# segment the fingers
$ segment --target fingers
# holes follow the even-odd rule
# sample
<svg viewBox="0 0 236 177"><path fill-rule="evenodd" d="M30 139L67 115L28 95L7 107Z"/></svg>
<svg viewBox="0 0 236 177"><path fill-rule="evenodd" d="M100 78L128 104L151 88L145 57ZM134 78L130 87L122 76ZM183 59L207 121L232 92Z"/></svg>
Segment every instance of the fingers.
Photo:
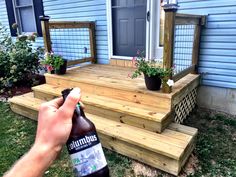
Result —
<svg viewBox="0 0 236 177"><path fill-rule="evenodd" d="M61 97L54 99L48 102L48 106L49 105L58 109L60 106L61 108L61 106L63 103L63 98Z"/></svg>
<svg viewBox="0 0 236 177"><path fill-rule="evenodd" d="M50 101L46 102L42 104L41 103L40 110L45 111L49 108L52 109L52 107L55 111L56 110L61 106L63 102L63 98L62 97L58 98L57 98Z"/></svg>
<svg viewBox="0 0 236 177"><path fill-rule="evenodd" d="M63 114L64 117L68 118L72 118L76 105L77 105L81 98L80 89L78 88L74 88L67 97L64 103L59 109Z"/></svg>

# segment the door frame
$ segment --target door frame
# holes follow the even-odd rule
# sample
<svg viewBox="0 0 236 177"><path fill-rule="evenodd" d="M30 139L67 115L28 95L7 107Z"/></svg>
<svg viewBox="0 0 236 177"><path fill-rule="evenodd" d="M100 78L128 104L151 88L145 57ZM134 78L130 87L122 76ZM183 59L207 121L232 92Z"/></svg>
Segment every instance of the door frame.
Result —
<svg viewBox="0 0 236 177"><path fill-rule="evenodd" d="M121 56L113 55L113 44L112 27L112 9L111 0L106 0L106 4L107 22L107 26L108 44L108 51L109 61L111 58L116 59L125 59L130 60L134 57L125 56ZM150 19L148 22L146 19L146 47L145 45L146 51L146 59L148 59L152 57L153 55L153 51L149 50L153 47L150 39L154 39L152 38L152 34L150 30L152 26L152 13L150 13ZM148 11L151 12L151 6L155 0L147 0L147 7L146 14Z"/></svg>

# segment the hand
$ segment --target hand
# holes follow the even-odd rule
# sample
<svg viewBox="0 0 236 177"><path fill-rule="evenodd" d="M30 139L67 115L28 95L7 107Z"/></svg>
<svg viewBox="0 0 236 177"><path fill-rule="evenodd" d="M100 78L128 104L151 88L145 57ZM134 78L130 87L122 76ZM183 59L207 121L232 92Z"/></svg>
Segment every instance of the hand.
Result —
<svg viewBox="0 0 236 177"><path fill-rule="evenodd" d="M80 89L76 88L71 91L63 105L63 98L58 98L48 102L41 105L39 112L37 132L35 142L31 149L3 176L6 177L34 177L43 176L45 170L50 166L57 156L66 142L69 137L71 131L72 125L72 118L76 105L79 101L81 97L80 93Z"/></svg>
<svg viewBox="0 0 236 177"><path fill-rule="evenodd" d="M63 98L58 98L48 102L42 104L39 111L38 122L37 132L34 146L36 146L40 148L44 148L46 150L50 150L51 156L52 154L52 159L50 160L54 160L59 152L61 151L62 147L66 142L69 137L71 131L72 125L72 118L75 108L81 97L80 93L80 89L76 88L71 91L71 92L68 96L63 105L62 106L63 100Z"/></svg>

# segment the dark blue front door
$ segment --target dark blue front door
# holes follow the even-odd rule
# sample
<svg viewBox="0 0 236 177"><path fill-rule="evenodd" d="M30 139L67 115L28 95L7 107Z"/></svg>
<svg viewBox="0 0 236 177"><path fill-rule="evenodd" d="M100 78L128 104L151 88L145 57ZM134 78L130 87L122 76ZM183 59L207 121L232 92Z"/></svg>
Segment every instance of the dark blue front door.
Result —
<svg viewBox="0 0 236 177"><path fill-rule="evenodd" d="M113 45L113 55L120 56L136 56L137 50L145 51L146 39L146 16L147 0L112 0L112 23Z"/></svg>

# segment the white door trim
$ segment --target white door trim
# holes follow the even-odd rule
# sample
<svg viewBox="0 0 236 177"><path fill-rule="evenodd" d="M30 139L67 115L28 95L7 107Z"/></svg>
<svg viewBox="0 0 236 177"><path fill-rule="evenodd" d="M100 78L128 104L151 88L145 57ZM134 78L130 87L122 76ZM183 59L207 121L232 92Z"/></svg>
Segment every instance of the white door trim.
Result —
<svg viewBox="0 0 236 177"><path fill-rule="evenodd" d="M113 53L113 46L112 31L112 19L111 0L106 0L106 5L107 21L107 27L108 43L108 53L109 61L112 57Z"/></svg>
<svg viewBox="0 0 236 177"><path fill-rule="evenodd" d="M106 0L106 4L107 22L107 26L108 44L108 51L109 61L111 58L124 59L130 60L134 57L124 56L117 56L113 55L113 45L112 28L112 9L111 0ZM150 22L146 21L146 59L148 59L151 55L152 51L150 51L150 39L152 39L150 33L150 28L152 21L152 15L150 17ZM152 3L152 1L156 1L154 0L147 0L147 13L149 10L150 14L152 14L151 11L150 7Z"/></svg>
<svg viewBox="0 0 236 177"><path fill-rule="evenodd" d="M160 16L161 6L161 2L158 0L156 6L157 16L156 14L157 23L155 27L157 32L156 39L156 44L154 48L153 49L155 54L155 58L158 58L159 59L163 57L163 48L164 47L160 46L159 41L160 43L160 21L161 17Z"/></svg>
<svg viewBox="0 0 236 177"><path fill-rule="evenodd" d="M150 57L150 31L151 27L150 29L151 21L151 15L149 17L149 22L147 19L147 14L146 16L146 48L145 46L146 50L146 59L147 61ZM151 2L149 2L153 0L147 0L147 5L146 14L149 12L151 14L151 10L150 6L151 8Z"/></svg>

